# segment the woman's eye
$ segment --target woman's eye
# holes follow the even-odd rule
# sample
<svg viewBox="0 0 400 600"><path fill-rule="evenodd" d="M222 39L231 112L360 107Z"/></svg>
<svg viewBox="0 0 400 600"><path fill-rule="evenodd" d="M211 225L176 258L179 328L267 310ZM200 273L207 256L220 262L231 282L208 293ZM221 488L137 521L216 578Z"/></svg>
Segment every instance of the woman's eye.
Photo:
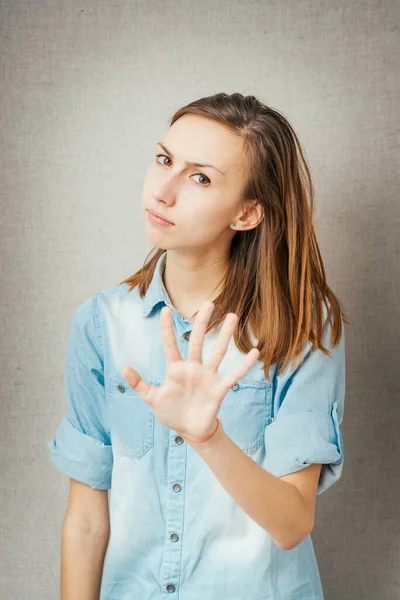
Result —
<svg viewBox="0 0 400 600"><path fill-rule="evenodd" d="M205 174L201 173L197 173L192 176L192 177L199 176L205 179L207 181L204 183L200 183L195 181L196 185L200 185L204 187L207 187L211 182L210 180ZM170 160L170 158L166 155L160 154L156 154L156 159L158 159L160 157L164 157ZM164 162L160 162L157 160L158 163L162 165L168 166Z"/></svg>
<svg viewBox="0 0 400 600"><path fill-rule="evenodd" d="M156 158L160 157L164 157L169 159L169 157L165 155L159 154L158 155L157 153ZM164 163L158 163L161 164L166 164ZM159 162L158 159L157 162Z"/></svg>
<svg viewBox="0 0 400 600"><path fill-rule="evenodd" d="M207 181L205 185L200 183L196 182L197 185L203 185L204 188L210 184L210 181L208 177L201 173L197 173L192 177L199 176L205 178Z"/></svg>

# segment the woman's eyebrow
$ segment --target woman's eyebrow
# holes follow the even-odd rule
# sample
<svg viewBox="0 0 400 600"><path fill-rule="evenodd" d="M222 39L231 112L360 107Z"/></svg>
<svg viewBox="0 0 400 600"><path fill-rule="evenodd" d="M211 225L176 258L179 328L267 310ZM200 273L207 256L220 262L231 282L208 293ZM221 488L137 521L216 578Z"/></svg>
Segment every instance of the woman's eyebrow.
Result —
<svg viewBox="0 0 400 600"><path fill-rule="evenodd" d="M213 168L220 172L224 177L226 175L219 169L213 165L209 164L200 163L188 161L184 161L187 166L202 167L208 167ZM158 142L158 144L167 154L171 156L171 158L174 158L174 155L167 149L165 145L164 145L160 142Z"/></svg>

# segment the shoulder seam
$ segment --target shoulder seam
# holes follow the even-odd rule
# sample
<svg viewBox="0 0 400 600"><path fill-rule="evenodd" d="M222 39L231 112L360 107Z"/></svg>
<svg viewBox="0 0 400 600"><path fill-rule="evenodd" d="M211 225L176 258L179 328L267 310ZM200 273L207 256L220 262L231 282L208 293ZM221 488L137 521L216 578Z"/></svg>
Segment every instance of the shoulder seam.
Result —
<svg viewBox="0 0 400 600"><path fill-rule="evenodd" d="M102 340L101 333L100 321L98 311L99 311L98 306L98 292L93 295L92 302L92 310L96 333L99 344L99 348L101 356L102 361L104 362L104 353L103 344Z"/></svg>

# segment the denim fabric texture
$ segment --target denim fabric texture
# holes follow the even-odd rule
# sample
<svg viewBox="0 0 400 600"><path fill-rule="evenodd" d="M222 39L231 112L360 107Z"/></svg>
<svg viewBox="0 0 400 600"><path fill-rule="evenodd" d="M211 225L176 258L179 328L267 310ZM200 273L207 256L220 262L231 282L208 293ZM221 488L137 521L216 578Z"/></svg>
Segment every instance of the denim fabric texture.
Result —
<svg viewBox="0 0 400 600"><path fill-rule="evenodd" d="M243 511L221 485L203 459L174 431L162 425L139 395L129 387L121 373L121 367L129 363L152 385L161 386L167 369L160 327L160 310L166 304L172 309L175 335L183 360L187 359L190 332L194 324L185 319L172 304L163 282L166 251L160 257L146 296L141 300L137 288L128 293L128 284L123 284L98 292L79 306L72 318L65 364L66 411L52 439L47 442L53 464L64 474L97 489L110 490L110 537L104 564L100 600L245 600L320 600L324 597L311 534L292 550L281 550L269 535ZM260 360L229 391L222 403L219 415L225 432L242 451L277 477L298 471L313 463L323 463L317 494L323 493L342 476L344 450L340 425L343 419L345 392L345 347L344 332L337 348L331 346L327 316L325 311L323 342L334 358L308 348L300 366L280 372L276 364L270 368L271 382L266 381ZM219 369L220 374L228 373L244 357L232 340ZM207 361L219 333L210 330L205 337L202 360Z"/></svg>

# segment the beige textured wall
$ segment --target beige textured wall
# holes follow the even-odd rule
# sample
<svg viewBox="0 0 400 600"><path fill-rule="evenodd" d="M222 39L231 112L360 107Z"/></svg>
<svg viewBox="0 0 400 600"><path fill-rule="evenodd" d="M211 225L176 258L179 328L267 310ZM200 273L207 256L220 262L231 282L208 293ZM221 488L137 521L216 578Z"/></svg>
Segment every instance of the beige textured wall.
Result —
<svg viewBox="0 0 400 600"><path fill-rule="evenodd" d="M352 321L346 332L347 390L344 420L345 466L341 482L317 501L317 521L313 537L327 600L400 600L399 333L399 70L399 5L394 1L276 1L205 0L201 2L135 1L0 1L1 39L1 287L1 397L0 598L53 600L58 597L60 533L68 496L68 479L52 467L46 446L65 410L63 367L70 319L78 304L96 291L116 284L139 267L150 247L144 235L140 205L142 177L173 110L192 99L220 91L251 93L284 112L299 133L309 159L317 192L316 226L330 284L342 299Z"/></svg>

